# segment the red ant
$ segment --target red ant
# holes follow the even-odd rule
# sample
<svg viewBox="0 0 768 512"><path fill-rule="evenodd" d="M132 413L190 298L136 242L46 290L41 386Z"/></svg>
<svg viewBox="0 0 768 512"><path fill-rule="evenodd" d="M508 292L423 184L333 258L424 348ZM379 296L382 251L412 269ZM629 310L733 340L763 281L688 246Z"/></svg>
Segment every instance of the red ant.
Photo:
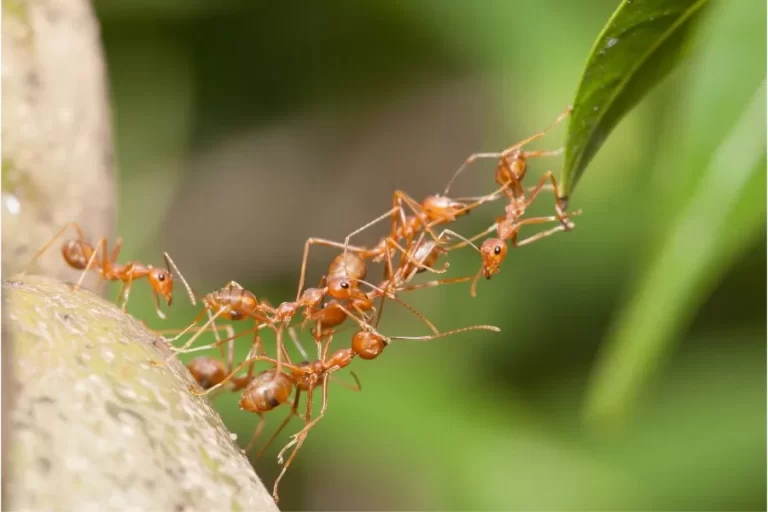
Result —
<svg viewBox="0 0 768 512"><path fill-rule="evenodd" d="M437 225L452 222L484 203L498 197L495 193L480 197L475 202L468 204L444 195L429 195L420 204L403 191L398 190L393 193L393 206L390 210L347 235L343 244L335 241L319 238L310 238L306 241L302 261L297 297L299 297L304 286L310 249L314 244L343 249L344 256L350 252L356 253L364 260L369 259L377 263L384 262L387 266L386 272L391 272L390 250L399 251L403 257L411 259L411 263L415 263L409 254L409 247L414 237L422 230L429 232L434 239L438 237L431 228ZM377 244L370 248L349 245L351 238L387 218L391 218L392 226L389 234L381 238ZM439 273L445 271L421 266L421 269ZM412 211L412 215L406 215L405 205ZM406 247L401 246L398 241L405 238ZM390 274L385 273L385 279Z"/></svg>
<svg viewBox="0 0 768 512"><path fill-rule="evenodd" d="M170 307L172 302L173 280L171 268L176 272L186 288L192 304L196 304L193 292L167 252L164 253L166 268L157 268L137 262L129 262L125 264L116 264L122 245L122 239L118 238L111 253L108 252L107 241L105 237L101 238L95 247L87 241L81 228L77 223L71 222L63 226L56 235L37 252L31 261L30 265L39 259L42 255L64 232L69 227L73 227L77 233L77 238L68 240L62 245L62 254L67 264L75 269L83 271L73 290L79 289L88 271L92 269L100 274L101 279L112 281L121 281L122 285L118 297L118 303L122 299L121 310L125 312L133 281L142 278L146 277L151 287L157 315L161 318L165 318L165 314L161 311L158 296L162 296Z"/></svg>
<svg viewBox="0 0 768 512"><path fill-rule="evenodd" d="M300 366L285 362L281 365L291 373L278 372L276 368L261 372L254 377L243 390L240 402L241 409L256 413L260 419L247 449L250 449L262 431L265 419L264 414L289 401L291 395L295 387L295 393L291 411L261 451L265 449L286 425L292 416L298 416L298 405L302 390L307 393L306 411L304 417L305 425L280 452L278 459L280 463L286 450L295 446L274 484L273 495L275 502L279 501L278 488L281 480L301 447L309 432L326 414L328 403L328 384L330 375L349 365L356 356L369 360L376 358L392 340L416 340L425 341L469 331L480 330L500 331L496 326L477 325L431 335L410 337L401 336L388 337L379 333L369 325L361 323L361 330L352 337L351 348L337 350L329 356ZM259 355L247 359L216 386L222 386L234 378L239 370L257 361L265 361L277 365L279 361ZM312 391L322 384L322 404L320 414L312 420Z"/></svg>
<svg viewBox="0 0 768 512"><path fill-rule="evenodd" d="M227 377L229 370L224 363L219 360L209 356L200 356L189 362L186 366L188 370L194 379L201 388L207 390L221 383ZM253 378L250 376L232 378L233 385L231 391L239 391L245 388Z"/></svg>
<svg viewBox="0 0 768 512"><path fill-rule="evenodd" d="M259 302L254 295L235 282L231 282L225 287L202 298L205 308L191 324L170 341L176 340L198 324L205 312L209 314L209 321L179 349L174 353L197 351L229 342L228 368L232 366L233 354L233 340L249 331L222 340L218 338L215 344L188 350L200 334L220 316L233 320L253 318L257 325L252 330L257 332L254 346L258 355L263 353L257 330L267 324L278 334L278 361L282 361L285 356L281 335L283 327L303 308L306 319L315 323L315 339L318 346L318 357L320 357L322 340L328 340L333 328L341 324L350 316L355 316L356 321L366 323L366 313L373 309L373 299L384 291L361 279L366 275L366 264L357 254L350 253L345 256L341 254L334 258L329 268L329 275L322 280L320 288L308 288L298 301L281 303L276 309L264 301ZM425 321L434 333L438 332L431 322L410 306L390 293L387 298L397 301ZM367 294L359 289L358 282L369 286L374 289ZM346 268L352 269L353 278L343 277ZM345 305L356 311L361 318L356 317ZM331 301L323 303L327 296Z"/></svg>
<svg viewBox="0 0 768 512"><path fill-rule="evenodd" d="M264 353L259 334L259 330L266 326L271 327L277 333L278 361L282 358L283 353L282 338L282 331L269 315L275 311L268 301L261 301L251 292L247 290L235 281L230 281L226 286L202 297L204 308L187 327L179 331L178 335L170 339L171 342L177 340L198 324L204 315L208 314L208 321L188 340L169 357L180 353L189 352L188 348L193 344L202 333L212 327L216 337L216 345L220 346L224 341L228 342L228 369L233 365L234 351L233 340L237 337L250 332L254 332L254 339L251 350L255 350L258 355ZM232 335L224 340L219 339L218 328L215 324L216 319L221 316L227 320L237 321L247 319L254 319L254 328L237 335Z"/></svg>
<svg viewBox="0 0 768 512"><path fill-rule="evenodd" d="M465 168L478 159L491 158L498 160L494 181L502 187L511 203L515 204L518 217L524 214L526 207L530 205L539 193L546 188L549 189L547 181L551 182L551 189L555 196L555 205L557 216L566 228L570 229L565 208L565 199L559 196L557 183L552 172L548 170L541 178L537 185L528 190L528 199L522 184L528 169L527 162L529 158L548 156L556 156L562 153L563 149L552 150L524 151L521 148L529 143L542 137L550 130L561 122L572 112L573 108L568 106L549 127L499 152L483 153L475 153L469 156L454 174L443 193L447 195L452 185Z"/></svg>

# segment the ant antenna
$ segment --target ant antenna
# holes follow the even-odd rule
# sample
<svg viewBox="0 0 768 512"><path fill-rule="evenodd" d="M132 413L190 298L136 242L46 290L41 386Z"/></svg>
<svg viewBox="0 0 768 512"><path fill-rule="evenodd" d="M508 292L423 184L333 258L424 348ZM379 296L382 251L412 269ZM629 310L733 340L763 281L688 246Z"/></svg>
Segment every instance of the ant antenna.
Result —
<svg viewBox="0 0 768 512"><path fill-rule="evenodd" d="M304 361L310 361L307 353L300 341L294 327L288 327L289 334L295 346L301 355Z"/></svg>
<svg viewBox="0 0 768 512"><path fill-rule="evenodd" d="M184 285L186 289L192 305L195 306L197 303L194 292L168 253L169 252L163 252L166 263L166 267L169 273L171 273L171 266L174 271L179 277Z"/></svg>
<svg viewBox="0 0 768 512"><path fill-rule="evenodd" d="M475 325L449 331L442 332L435 335L417 336L413 337L403 336L397 336L387 337L391 340L425 341L448 336L464 332L470 331L483 330L495 332L499 332L502 330L496 326L488 325Z"/></svg>
<svg viewBox="0 0 768 512"><path fill-rule="evenodd" d="M396 296L395 293L382 289L362 279L355 280L370 287L381 294L381 296L394 301L400 304L424 322L433 333L438 333L439 331L434 325L426 316L409 304ZM376 323L378 326L378 317Z"/></svg>

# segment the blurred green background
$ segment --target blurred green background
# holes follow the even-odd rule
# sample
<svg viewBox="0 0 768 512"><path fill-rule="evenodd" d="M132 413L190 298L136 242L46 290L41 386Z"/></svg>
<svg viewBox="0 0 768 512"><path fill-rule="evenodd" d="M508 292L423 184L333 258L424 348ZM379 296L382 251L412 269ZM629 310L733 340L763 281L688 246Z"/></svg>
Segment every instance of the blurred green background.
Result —
<svg viewBox="0 0 768 512"><path fill-rule="evenodd" d="M570 205L584 210L575 230L512 252L498 277L480 283L477 299L462 284L414 292L406 298L444 330L472 324L496 324L503 333L471 333L425 343L398 342L375 361L355 361L352 368L363 382L361 394L332 383L328 415L311 433L280 489L282 509L506 509L510 510L681 509L746 510L766 507L766 323L765 156L740 201L747 215L725 229L731 235L708 245L729 254L703 270L698 283L675 295L675 273L660 276L670 292L651 296L657 307L668 312L661 348L639 366L646 377L609 417L594 413L595 386L613 390L609 347L615 347L623 325L640 348L655 335L656 322L642 315L622 324L659 255L669 248L669 232L688 200L720 182L704 178L713 158L765 77L765 4L741 1L720 3L701 28L694 55L621 123L585 174ZM117 2L96 1L109 69L119 163L119 232L126 240L124 256L159 263L162 249L170 252L198 293L207 293L234 279L274 304L294 298L304 239L310 236L338 239L388 209L394 189L402 188L418 199L440 190L470 152L499 150L546 126L571 102L590 47L616 6L615 0L583 2L529 0L356 2L348 0L310 3L181 0ZM156 319L144 283L133 293L130 311L156 328L183 327L196 313L179 292L169 321ZM716 202L700 222L689 222L674 242L684 266L708 258L696 240L711 240ZM238 409L235 394L214 400L227 423L245 445L258 419ZM493 163L483 162L466 172L452 192L464 196L493 190ZM392 303L380 329L391 335L425 335L424 327ZM295 419L255 468L269 487L277 473L276 452L302 424ZM497 203L457 222L458 231L472 235L504 212ZM451 253L451 275L474 274L478 264L476 253ZM316 283L334 252L318 249L311 260L309 283ZM530 182L547 169L560 171L561 157L532 162ZM565 129L562 125L535 147L561 147ZM283 420L288 408L271 413L267 435ZM359 243L371 243L385 231L384 226L360 236ZM551 212L551 198L543 196L535 212ZM349 336L338 335L333 346L344 347Z"/></svg>

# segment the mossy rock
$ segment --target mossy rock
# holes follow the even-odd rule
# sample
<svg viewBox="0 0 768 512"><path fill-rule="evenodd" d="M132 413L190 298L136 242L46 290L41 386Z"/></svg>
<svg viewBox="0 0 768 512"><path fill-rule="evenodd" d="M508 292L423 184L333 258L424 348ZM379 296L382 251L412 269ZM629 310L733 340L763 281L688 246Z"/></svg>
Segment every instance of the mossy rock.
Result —
<svg viewBox="0 0 768 512"><path fill-rule="evenodd" d="M4 321L4 348L12 340L10 376L4 375L4 394L10 397L9 411L4 411L10 432L6 431L5 504L8 510L223 510L274 511L278 510L247 459L208 401L188 392L193 382L185 367L174 358L165 363L169 354L167 342L108 302L86 290L72 291L71 286L47 277L22 276L3 283Z"/></svg>

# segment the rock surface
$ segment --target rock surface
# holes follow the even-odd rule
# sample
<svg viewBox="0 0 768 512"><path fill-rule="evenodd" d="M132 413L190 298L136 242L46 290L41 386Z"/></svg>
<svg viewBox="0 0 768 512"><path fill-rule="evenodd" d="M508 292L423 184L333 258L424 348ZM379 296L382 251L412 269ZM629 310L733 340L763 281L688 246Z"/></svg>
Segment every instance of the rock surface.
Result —
<svg viewBox="0 0 768 512"><path fill-rule="evenodd" d="M4 271L13 273L22 269L38 249L46 243L67 222L78 222L94 243L102 236L110 237L114 232L116 195L114 156L104 60L101 49L99 28L88 0L2 0L2 222L3 238L2 255ZM68 280L77 279L77 272L67 267L60 257L59 245L51 249L39 262L42 273Z"/></svg>
<svg viewBox="0 0 768 512"><path fill-rule="evenodd" d="M8 510L160 510L167 511L200 510L277 511L277 507L219 417L205 399L191 395L188 387L194 383L185 368L175 358L163 365L169 351L166 342L150 333L140 322L122 312L112 304L86 290L72 291L68 285L46 277L24 276L3 283L6 322L4 326L13 336L10 383L5 377L4 395L13 397L10 414L4 410L10 429L5 478Z"/></svg>

